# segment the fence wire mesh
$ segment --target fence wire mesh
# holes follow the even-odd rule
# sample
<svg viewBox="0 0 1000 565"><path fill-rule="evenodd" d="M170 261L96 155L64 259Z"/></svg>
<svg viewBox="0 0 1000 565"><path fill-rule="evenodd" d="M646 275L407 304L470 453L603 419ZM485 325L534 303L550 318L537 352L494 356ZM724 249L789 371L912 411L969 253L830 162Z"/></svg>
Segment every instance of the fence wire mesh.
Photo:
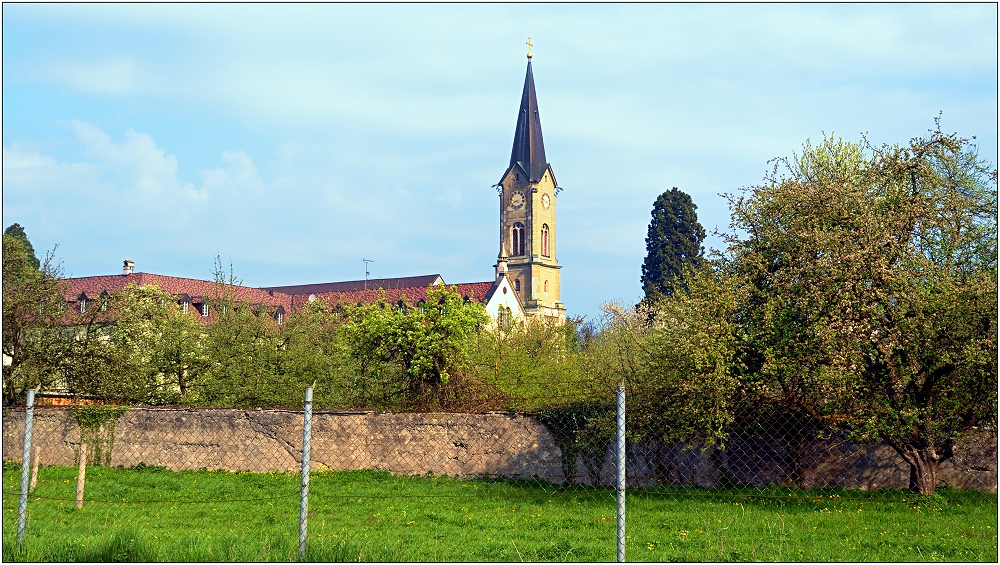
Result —
<svg viewBox="0 0 1000 565"><path fill-rule="evenodd" d="M681 441L669 421L641 408L650 391L625 390L625 495L619 497L616 393L611 388L588 398L530 398L531 410L399 413L341 410L312 410L310 435L304 434L303 410L264 410L184 408L34 407L31 435L38 480L29 497L25 544L14 544L13 516L18 504L26 410L3 411L4 560L101 560L376 561L718 561L729 560L832 561L928 560L997 561L996 434L987 430L965 438L941 467L936 496L909 494L909 468L888 446L853 443L845 433L800 427L791 418L737 421L711 442L690 434ZM303 508L303 445L309 440L307 541L301 553L299 509ZM78 467L84 444L87 466L82 508L75 509ZM627 507L628 522L618 522L620 501ZM618 546L618 524L624 525L624 545Z"/></svg>

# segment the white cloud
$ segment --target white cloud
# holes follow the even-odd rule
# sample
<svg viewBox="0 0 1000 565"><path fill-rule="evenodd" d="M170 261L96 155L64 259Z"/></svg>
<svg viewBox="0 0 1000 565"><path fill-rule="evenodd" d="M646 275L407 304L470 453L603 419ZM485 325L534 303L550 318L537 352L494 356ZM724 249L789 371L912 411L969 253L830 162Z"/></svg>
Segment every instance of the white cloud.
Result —
<svg viewBox="0 0 1000 565"><path fill-rule="evenodd" d="M83 187L88 187L94 184L100 172L99 167L89 163L60 163L52 156L23 150L16 146L10 147L4 146L2 156L4 205L15 202L19 199L30 197L49 197L61 199L77 192Z"/></svg>
<svg viewBox="0 0 1000 565"><path fill-rule="evenodd" d="M125 132L125 141L120 143L115 142L105 133L94 125L78 120L72 120L69 125L84 146L84 154L94 159L102 166L105 173L139 192L154 195L177 193L189 193L192 188L177 177L178 166L176 157L168 154L154 142L150 136L130 130Z"/></svg>
<svg viewBox="0 0 1000 565"><path fill-rule="evenodd" d="M247 154L241 151L223 151L221 158L223 166L199 172L202 183L200 189L190 191L200 200L207 201L211 198L261 196L266 190L265 183L260 177L252 160Z"/></svg>

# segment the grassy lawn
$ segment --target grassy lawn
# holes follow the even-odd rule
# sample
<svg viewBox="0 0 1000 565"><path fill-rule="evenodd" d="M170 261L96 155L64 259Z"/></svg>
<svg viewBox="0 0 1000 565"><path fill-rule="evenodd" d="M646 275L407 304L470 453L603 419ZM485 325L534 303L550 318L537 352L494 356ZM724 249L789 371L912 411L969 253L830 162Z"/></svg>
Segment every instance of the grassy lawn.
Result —
<svg viewBox="0 0 1000 565"><path fill-rule="evenodd" d="M759 489L631 491L628 495L627 560L636 561L997 561L997 495L947 490L928 498L899 492L817 491L773 488ZM15 541L20 467L16 464L3 465L3 561L289 561L297 558L299 483L298 475L215 472L172 472L161 469L88 468L84 508L75 509L76 469L45 466L29 504L28 532L22 548ZM563 488L533 482L464 480L441 477L396 477L379 471L315 473L311 476L308 561L614 561L616 523L614 491L606 488Z"/></svg>

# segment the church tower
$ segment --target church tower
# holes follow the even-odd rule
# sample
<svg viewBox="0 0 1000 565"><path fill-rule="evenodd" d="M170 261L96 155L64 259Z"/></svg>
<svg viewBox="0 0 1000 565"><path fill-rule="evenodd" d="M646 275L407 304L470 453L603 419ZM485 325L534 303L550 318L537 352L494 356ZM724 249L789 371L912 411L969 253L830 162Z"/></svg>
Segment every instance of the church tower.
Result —
<svg viewBox="0 0 1000 565"><path fill-rule="evenodd" d="M550 164L546 161L531 62L531 45L529 37L528 62L509 166L497 187L500 197L500 223L502 252L508 255L507 273L523 305L527 315L565 320L565 309L560 298L560 268L556 254L556 195L560 191Z"/></svg>

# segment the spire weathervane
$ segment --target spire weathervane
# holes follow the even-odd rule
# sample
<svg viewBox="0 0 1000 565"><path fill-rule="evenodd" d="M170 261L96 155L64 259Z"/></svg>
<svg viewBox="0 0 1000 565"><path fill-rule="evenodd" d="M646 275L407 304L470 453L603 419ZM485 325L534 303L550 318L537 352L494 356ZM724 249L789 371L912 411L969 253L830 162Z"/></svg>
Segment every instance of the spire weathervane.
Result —
<svg viewBox="0 0 1000 565"><path fill-rule="evenodd" d="M527 59L531 60L532 56L531 49L533 45L531 42L530 36L529 36L526 42L527 47L528 45Z"/></svg>

